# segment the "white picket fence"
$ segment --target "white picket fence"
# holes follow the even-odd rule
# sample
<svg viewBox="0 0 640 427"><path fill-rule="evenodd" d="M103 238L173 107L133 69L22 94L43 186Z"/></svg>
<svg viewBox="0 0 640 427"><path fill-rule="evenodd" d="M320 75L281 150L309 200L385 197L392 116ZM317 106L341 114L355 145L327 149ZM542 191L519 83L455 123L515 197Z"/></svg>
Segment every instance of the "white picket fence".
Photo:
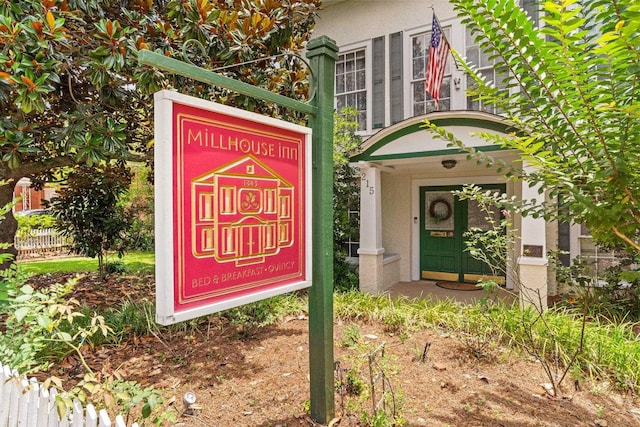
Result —
<svg viewBox="0 0 640 427"><path fill-rule="evenodd" d="M16 235L14 241L14 245L18 252L18 256L41 256L53 252L58 252L66 249L69 244L69 239L61 235L57 230L50 228L44 229L33 229L25 236Z"/></svg>
<svg viewBox="0 0 640 427"><path fill-rule="evenodd" d="M56 405L56 389L47 390L33 378L29 380L8 367L0 364L0 427L107 427L111 426L120 427L127 427L122 415L117 416L113 423L105 410L96 411L93 405L89 404L85 410L79 401L75 400L72 408L67 408L66 414L60 418ZM139 427L136 422L130 427Z"/></svg>

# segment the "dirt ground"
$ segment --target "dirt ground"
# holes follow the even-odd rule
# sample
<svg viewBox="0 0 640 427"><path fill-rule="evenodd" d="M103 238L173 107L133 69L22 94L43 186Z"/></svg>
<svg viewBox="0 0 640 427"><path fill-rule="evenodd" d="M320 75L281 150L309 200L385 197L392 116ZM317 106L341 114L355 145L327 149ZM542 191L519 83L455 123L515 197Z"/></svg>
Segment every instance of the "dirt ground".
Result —
<svg viewBox="0 0 640 427"><path fill-rule="evenodd" d="M340 345L357 330L362 342L372 349L385 342L385 371L398 402L397 411L403 415L407 426L508 426L512 427L557 426L640 426L640 397L616 394L607 383L576 382L572 379L564 380L566 399L549 398L541 384L548 382L539 363L528 357L503 348L494 349L489 356L478 359L473 355L469 344L442 330L426 329L408 334L389 333L381 324L352 323L335 321L334 326L334 352L342 373L363 361L353 348ZM161 327L154 335L132 336L121 345L96 348L87 357L95 371L114 374L165 390L165 398L178 414L176 426L265 426L295 427L316 425L304 410L309 398L308 319L304 316L286 318L276 325L261 329L251 336L218 318L199 324L192 323L170 330ZM153 298L153 278L112 276L105 285L90 277L83 279L76 288L74 297L90 305L116 307L125 299ZM359 415L361 410L370 411L372 401L346 396L336 393L336 416L331 426L362 426ZM52 374L63 377L70 386L80 374L77 361L72 355L51 370ZM196 394L195 412L184 413L182 398L187 390ZM42 286L65 277L55 275L37 277L31 282Z"/></svg>

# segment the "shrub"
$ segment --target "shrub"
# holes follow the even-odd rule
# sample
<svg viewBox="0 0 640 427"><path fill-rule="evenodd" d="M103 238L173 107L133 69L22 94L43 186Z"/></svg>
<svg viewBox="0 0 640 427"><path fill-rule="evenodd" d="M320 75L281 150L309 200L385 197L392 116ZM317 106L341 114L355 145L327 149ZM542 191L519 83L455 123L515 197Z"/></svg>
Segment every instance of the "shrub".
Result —
<svg viewBox="0 0 640 427"><path fill-rule="evenodd" d="M353 290L357 290L359 287L359 279L356 268L358 268L350 263L340 254L336 254L334 257L334 291L341 292L347 292Z"/></svg>
<svg viewBox="0 0 640 427"><path fill-rule="evenodd" d="M120 274L126 272L127 268L125 264L122 260L117 260L113 261L107 261L106 266L106 273L109 274L113 274L115 273Z"/></svg>
<svg viewBox="0 0 640 427"><path fill-rule="evenodd" d="M334 290L345 291L358 288L358 275L356 269L346 261L345 247L348 247L348 241L358 235L359 225L350 214L349 207L359 206L359 181L357 171L349 165L349 158L356 153L362 142L361 137L357 135L358 126L357 119L358 111L353 108L347 107L334 115L334 150L333 154L334 172L333 195L334 225L333 235L334 249L334 275L335 279Z"/></svg>
<svg viewBox="0 0 640 427"><path fill-rule="evenodd" d="M56 402L59 413L63 413L73 406L73 402L77 399L84 405L91 402L99 409L105 408L112 413L120 413L135 420L149 420L156 425L165 425L165 421L174 420L173 413L165 409L160 391L151 386L143 388L139 383L115 378L104 373L100 376L96 375L85 361L86 343L92 344L113 341L113 331L100 315L90 314L88 309L79 311L79 302L68 296L78 279L74 279L62 284L55 284L45 289L37 290L24 283L24 279L16 269L12 268L13 275L5 272L5 282L10 284L8 292L9 297L5 305L0 304L0 316L4 318L4 327L0 332L0 360L23 374L46 369L70 353L75 353L86 374L72 389L57 394ZM63 391L61 379L49 376L44 382L44 388L56 387L59 391Z"/></svg>
<svg viewBox="0 0 640 427"><path fill-rule="evenodd" d="M152 170L148 166L132 165L133 176L131 184L128 189L120 198L118 203L131 219L131 223L123 238L124 247L128 250L150 251L154 249L154 193L153 186L151 182L152 174Z"/></svg>
<svg viewBox="0 0 640 427"><path fill-rule="evenodd" d="M117 203L117 199L128 187L130 183L130 174L128 169L120 165L95 167L81 166L73 170L68 177L68 185L60 190L58 196L52 199L51 203L57 222L57 228L63 235L72 238L72 248L75 253L98 259L100 279L104 279L105 271L104 258L107 250L118 250L119 256L123 254L122 238L131 220Z"/></svg>
<svg viewBox="0 0 640 427"><path fill-rule="evenodd" d="M23 278L16 275L6 279L9 284L7 305L0 305L0 314L5 315L4 329L0 336L0 360L21 372L46 369L56 356L71 351L76 352L88 370L80 350L83 342L99 332L105 337L109 331L102 316L95 316L83 324L76 323L76 319L85 316L77 310L79 305L78 300L66 298L78 279L71 280L63 284L55 284L48 288L39 290L24 284Z"/></svg>
<svg viewBox="0 0 640 427"><path fill-rule="evenodd" d="M640 322L640 271L638 267L640 256L634 259L633 254L626 254L618 259L616 263L599 272L595 270L593 265L586 260L578 258L568 268L557 264L556 268L558 281L566 293L560 305L568 308L587 307L587 316L592 319L603 318L615 323L627 321Z"/></svg>
<svg viewBox="0 0 640 427"><path fill-rule="evenodd" d="M54 216L50 214L41 214L37 215L31 215L27 216L23 215L15 215L18 225L17 235L23 237L27 236L30 232L32 230L52 228L55 226L56 221Z"/></svg>

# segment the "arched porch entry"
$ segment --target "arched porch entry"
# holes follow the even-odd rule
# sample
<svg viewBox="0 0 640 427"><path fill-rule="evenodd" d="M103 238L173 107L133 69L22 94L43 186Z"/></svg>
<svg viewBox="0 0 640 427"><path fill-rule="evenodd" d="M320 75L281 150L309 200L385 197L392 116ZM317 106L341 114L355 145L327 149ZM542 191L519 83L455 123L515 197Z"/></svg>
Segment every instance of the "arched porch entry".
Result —
<svg viewBox="0 0 640 427"><path fill-rule="evenodd" d="M467 154L449 146L443 140L434 138L424 127L425 118L441 126L478 151L491 152L491 156L507 162L522 165L518 152L489 144L478 135L483 132L510 134L509 126L501 117L481 112L465 111L446 111L413 118L384 129L366 140L361 152L350 160L359 167L361 176L359 269L361 291L373 293L381 292L398 282L408 282L426 279L435 280L475 281L489 272L484 267L475 265L464 252L463 234L470 222L478 221L477 212L470 217L468 202L457 201L450 192L467 184L475 184L521 198L539 198L537 190L522 185L520 181L508 181L494 169L467 159ZM546 253L545 222L541 219L515 217L512 226L517 230L522 230L528 244L538 246ZM536 276L546 282L546 259L535 259L533 263ZM526 262L521 245L516 243L508 252L511 259ZM506 287L515 286L510 279L508 274L506 280ZM441 276L431 273L450 273ZM436 225L433 219L440 219Z"/></svg>

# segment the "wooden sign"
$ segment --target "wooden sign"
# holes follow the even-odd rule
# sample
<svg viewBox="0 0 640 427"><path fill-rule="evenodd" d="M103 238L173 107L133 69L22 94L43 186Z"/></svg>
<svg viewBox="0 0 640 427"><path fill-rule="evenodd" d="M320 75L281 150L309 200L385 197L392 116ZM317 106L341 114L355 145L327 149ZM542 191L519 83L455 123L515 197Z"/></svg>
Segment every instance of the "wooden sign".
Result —
<svg viewBox="0 0 640 427"><path fill-rule="evenodd" d="M311 129L170 91L162 91L155 94L156 281L157 295L157 321L162 324L170 324L310 286L311 273L310 216L310 151Z"/></svg>

